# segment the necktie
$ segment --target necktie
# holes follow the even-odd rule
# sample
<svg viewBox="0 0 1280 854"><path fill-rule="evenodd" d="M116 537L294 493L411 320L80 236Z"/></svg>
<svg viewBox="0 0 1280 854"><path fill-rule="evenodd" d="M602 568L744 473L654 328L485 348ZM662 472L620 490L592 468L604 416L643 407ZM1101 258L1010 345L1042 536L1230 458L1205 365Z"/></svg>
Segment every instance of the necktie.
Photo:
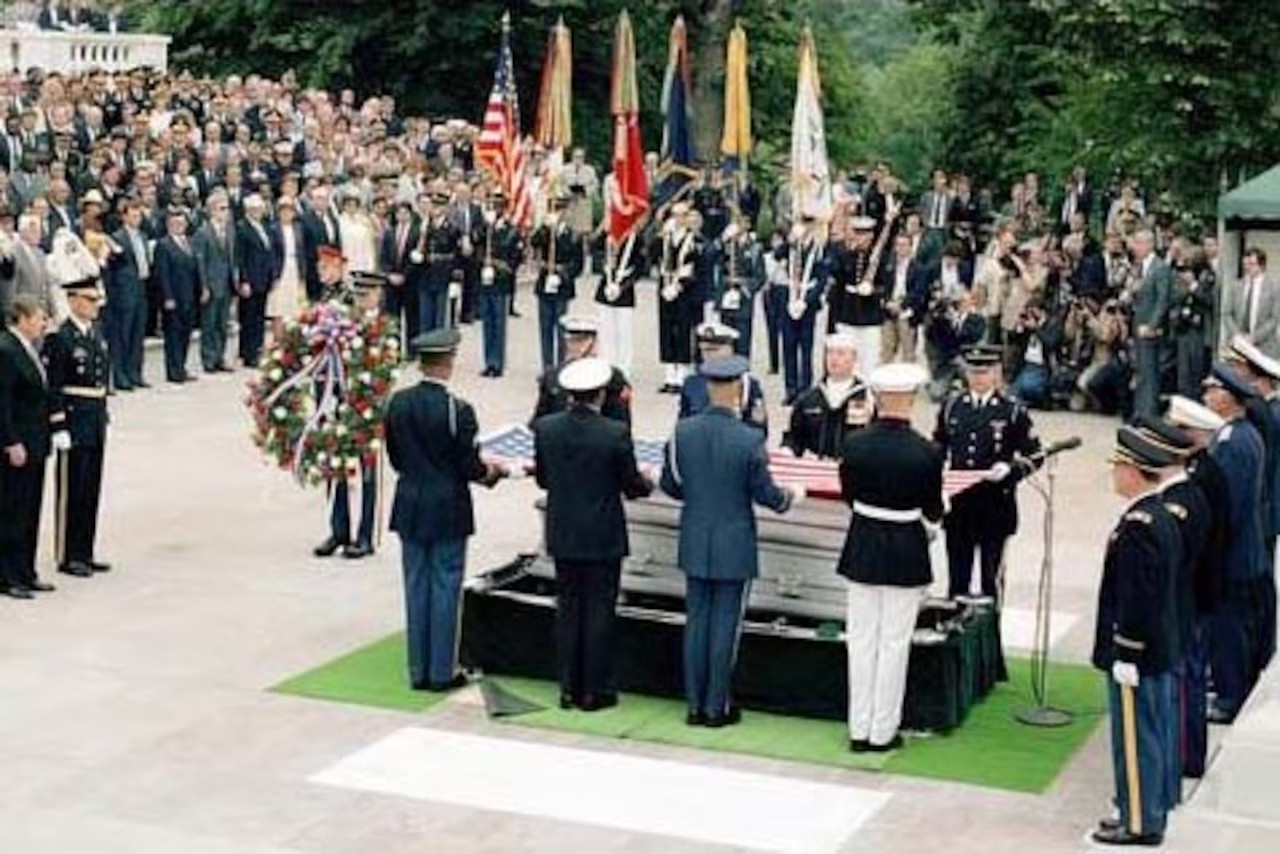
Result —
<svg viewBox="0 0 1280 854"><path fill-rule="evenodd" d="M404 257L408 233L408 225L403 223L398 227L397 246L397 259L402 261Z"/></svg>
<svg viewBox="0 0 1280 854"><path fill-rule="evenodd" d="M1257 289L1257 283L1254 278L1250 278L1247 282L1245 295L1246 301L1247 323L1247 333L1252 335L1256 321L1255 300L1255 293Z"/></svg>
<svg viewBox="0 0 1280 854"><path fill-rule="evenodd" d="M942 216L943 198L939 193L934 193L934 206L932 224L934 228L939 228L943 227Z"/></svg>

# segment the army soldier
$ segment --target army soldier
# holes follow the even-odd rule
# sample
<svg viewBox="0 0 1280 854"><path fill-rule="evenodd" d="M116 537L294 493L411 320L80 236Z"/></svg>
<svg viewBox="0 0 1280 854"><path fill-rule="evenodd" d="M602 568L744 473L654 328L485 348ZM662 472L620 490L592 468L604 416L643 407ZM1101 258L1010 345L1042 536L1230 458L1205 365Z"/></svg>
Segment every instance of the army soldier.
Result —
<svg viewBox="0 0 1280 854"><path fill-rule="evenodd" d="M693 329L700 318L701 304L700 285L706 275L706 248L696 228L697 214L683 201L672 206L670 215L663 227L659 265L659 358L664 367L664 381L660 391L677 394L693 363Z"/></svg>
<svg viewBox="0 0 1280 854"><path fill-rule="evenodd" d="M582 242L566 222L564 213L569 197L561 192L552 196L550 210L543 225L532 234L531 243L539 267L535 288L538 304L538 316L541 364L544 371L550 370L563 360L565 343L559 328L560 320L575 294L575 282L584 265Z"/></svg>
<svg viewBox="0 0 1280 854"><path fill-rule="evenodd" d="M636 301L635 286L648 267L639 228L632 229L621 241L616 241L605 227L595 239L592 246L593 270L599 271L594 299L599 308L603 357L624 372L630 372L633 356L633 324Z"/></svg>
<svg viewBox="0 0 1280 854"><path fill-rule="evenodd" d="M821 382L808 390L797 399L791 413L790 429L783 438L783 444L800 457L809 452L821 458L837 459L841 456L846 438L870 422L875 402L869 387L858 373L856 341L845 332L826 336L824 357L825 375Z"/></svg>
<svg viewBox="0 0 1280 854"><path fill-rule="evenodd" d="M1223 555L1222 594L1212 619L1211 638L1212 673L1217 697L1207 716L1210 722L1230 723L1256 680L1256 595L1259 579L1269 575L1263 539L1261 504L1265 472L1263 442L1246 415L1246 403L1256 396L1248 379L1232 365L1218 361L1205 381L1204 403L1227 422L1215 435L1208 451L1220 465L1228 488L1226 550Z"/></svg>
<svg viewBox="0 0 1280 854"><path fill-rule="evenodd" d="M700 325L696 331L702 361L708 361L733 355L738 334L735 330L720 323L708 322ZM743 422L761 429L767 437L768 423L762 387L758 379L747 372L743 378L743 398L738 409ZM710 406L710 382L705 375L700 374L685 378L680 395L679 418L685 418L700 413Z"/></svg>
<svg viewBox="0 0 1280 854"><path fill-rule="evenodd" d="M492 487L505 473L480 459L477 441L478 425L473 408L448 390L461 337L456 329L439 329L420 335L412 344L413 352L420 357L424 379L416 385L399 391L391 398L386 419L387 451L391 464L399 475L390 528L400 536L405 589L410 684L415 690L445 691L465 684L465 677L456 670L456 639L460 590L465 566L466 540L475 530L469 483L476 482Z"/></svg>
<svg viewBox="0 0 1280 854"><path fill-rule="evenodd" d="M626 523L620 498L640 498L650 493L654 485L638 471L628 428L600 412L614 369L603 359L589 357L572 360L559 373L558 386L572 398L568 408L533 422L537 484L547 491L545 546L555 562L557 582L556 642L561 707L593 711L616 705L617 695L613 679L614 623L622 560L629 552Z"/></svg>
<svg viewBox="0 0 1280 854"><path fill-rule="evenodd" d="M722 234L723 256L722 284L715 293L716 309L722 322L737 331L739 337L734 344L734 352L750 360L756 296L765 285L765 271L760 245L753 232L748 231L736 221L730 223Z"/></svg>
<svg viewBox="0 0 1280 854"><path fill-rule="evenodd" d="M420 229L418 245L410 254L410 269L406 276L407 285L418 288L419 328L425 332L449 325L449 303L453 286L452 277L455 256L459 252L460 235L447 216L447 207L450 202L449 192L442 186L436 185L431 188Z"/></svg>
<svg viewBox="0 0 1280 854"><path fill-rule="evenodd" d="M51 443L56 452L56 562L60 572L80 578L111 569L109 564L95 561L95 544L108 418L107 405L109 362L105 343L96 323L101 307L101 294L95 277L62 284L71 313L58 330L44 341L43 356L49 381L52 434Z"/></svg>
<svg viewBox="0 0 1280 854"><path fill-rule="evenodd" d="M968 390L954 395L941 408L933 440L942 447L950 468L958 470L990 470L986 480L955 496L945 522L949 571L949 594L952 598L969 594L975 548L979 552L982 595L998 599L1000 570L1006 541L1017 529L1018 521L1014 486L1034 469L1029 460L1041 449L1026 407L1000 389L1000 352L994 349L977 347L965 353Z"/></svg>
<svg viewBox="0 0 1280 854"><path fill-rule="evenodd" d="M514 294L517 272L523 256L523 246L518 228L507 216L505 208L505 196L501 189L495 189L491 195L491 206L483 213L486 224L481 245L477 310L482 324L484 367L483 376L494 378L501 377L505 371L508 304Z"/></svg>
<svg viewBox="0 0 1280 854"><path fill-rule="evenodd" d="M1131 426L1118 429L1116 446L1111 458L1114 491L1129 502L1108 542L1097 608L1097 621L1092 664L1110 676L1108 683L1117 819L1104 819L1091 836L1097 843L1121 845L1157 845L1161 843L1171 802L1167 769L1173 698L1171 666L1177 655L1176 579L1182 560L1182 542L1176 521L1167 509L1160 490L1162 471L1177 464L1177 457Z"/></svg>
<svg viewBox="0 0 1280 854"><path fill-rule="evenodd" d="M561 369L576 359L595 356L598 339L598 324L594 318L574 315L563 317L560 322L563 332L565 359L563 364L554 369L545 371L539 378L539 391L538 398L530 424L543 416L564 410L568 404L568 397L558 384ZM617 367L613 367L611 377L606 388L606 396L601 410L604 415L630 426L632 389L625 375Z"/></svg>
<svg viewBox="0 0 1280 854"><path fill-rule="evenodd" d="M845 632L848 658L850 749L855 752L893 750L903 745L899 732L910 648L920 602L932 580L926 522L936 523L942 516L942 454L911 428L910 418L916 392L928 379L925 369L913 364L898 363L879 366L870 378L877 402L876 421L846 439L839 468L843 497L854 511L837 571L850 582Z"/></svg>
<svg viewBox="0 0 1280 854"><path fill-rule="evenodd" d="M757 573L756 519L751 505L760 504L780 513L788 511L803 494L778 487L769 474L763 434L739 421L736 411L742 396L741 379L749 367L744 358L733 356L704 362L699 370L710 380L711 407L699 415L679 421L667 446L660 485L664 493L682 501L677 563L686 576L686 623L684 637L684 677L689 726L721 727L739 722L740 713L730 700L730 686L750 581Z"/></svg>

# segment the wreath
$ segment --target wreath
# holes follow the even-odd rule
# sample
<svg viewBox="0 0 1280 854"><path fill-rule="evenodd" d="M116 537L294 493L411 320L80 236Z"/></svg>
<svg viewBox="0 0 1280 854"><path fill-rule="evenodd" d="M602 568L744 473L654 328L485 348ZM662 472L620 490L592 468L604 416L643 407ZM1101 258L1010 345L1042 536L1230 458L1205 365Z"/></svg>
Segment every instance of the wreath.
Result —
<svg viewBox="0 0 1280 854"><path fill-rule="evenodd" d="M402 354L397 323L384 316L365 318L356 309L337 302L326 302L306 308L296 320L286 323L282 336L267 353L258 375L248 383L247 405L254 423L253 439L273 464L292 473L299 483L312 486L357 477L361 466L375 467L383 443L385 407L398 378Z"/></svg>

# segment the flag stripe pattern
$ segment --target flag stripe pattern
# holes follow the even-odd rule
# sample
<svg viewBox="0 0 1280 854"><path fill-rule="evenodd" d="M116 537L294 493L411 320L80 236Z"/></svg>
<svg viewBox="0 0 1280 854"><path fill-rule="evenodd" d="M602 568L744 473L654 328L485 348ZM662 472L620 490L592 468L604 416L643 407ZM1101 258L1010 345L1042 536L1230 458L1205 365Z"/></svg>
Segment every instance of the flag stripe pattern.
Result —
<svg viewBox="0 0 1280 854"><path fill-rule="evenodd" d="M521 140L518 95L514 80L513 59L510 47L508 16L504 16L501 47L493 84L475 151L476 165L489 171L496 176L505 194L507 217L520 228L528 228L532 218L532 209L526 174L525 150Z"/></svg>

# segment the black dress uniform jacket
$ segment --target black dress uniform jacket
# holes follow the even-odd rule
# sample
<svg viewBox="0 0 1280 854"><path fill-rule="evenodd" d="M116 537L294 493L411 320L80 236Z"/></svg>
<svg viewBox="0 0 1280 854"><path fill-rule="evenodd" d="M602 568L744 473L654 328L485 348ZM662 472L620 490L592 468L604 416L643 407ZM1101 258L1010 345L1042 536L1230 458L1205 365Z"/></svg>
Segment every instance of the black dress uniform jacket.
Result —
<svg viewBox="0 0 1280 854"><path fill-rule="evenodd" d="M833 406L821 384L806 391L798 398L792 410L789 430L783 438L783 445L791 449L796 456L801 456L807 451L824 458L835 459L841 455L846 438L855 431L868 425L871 413L871 404L867 387L860 378L855 377L849 395L837 406Z"/></svg>
<svg viewBox="0 0 1280 854"><path fill-rule="evenodd" d="M631 422L630 402L632 395L632 388L622 371L614 365L606 390L606 394L601 413L605 416L626 425L629 429ZM534 414L530 421L531 427L539 418L564 411L569 405L569 396L559 385L559 374L564 365L545 371L539 378L539 392Z"/></svg>
<svg viewBox="0 0 1280 854"><path fill-rule="evenodd" d="M829 307L828 320L828 331L832 331L839 324L858 326L880 326L886 318L884 307L885 294L880 282L873 282L872 293L865 296L858 294L856 290L868 273L870 264L870 251L851 249L847 246L839 246L833 249L831 264L831 276L827 298Z"/></svg>
<svg viewBox="0 0 1280 854"><path fill-rule="evenodd" d="M542 296L547 294L547 276L554 271L560 280L555 296L569 301L575 296L575 282L584 265L582 242L562 219L555 227L554 236L551 226L545 225L536 230L531 237L531 244L537 254L540 264L535 286L535 295ZM554 259L551 252L551 244L554 239L555 246Z"/></svg>
<svg viewBox="0 0 1280 854"><path fill-rule="evenodd" d="M640 234L638 229L632 231L612 251L613 257L609 258L607 234L601 234L592 241L591 248L593 263L593 270L597 272L597 281L593 300L600 304L622 308L632 308L636 306L635 286L648 267ZM610 300L605 290L610 277L618 286L619 292L616 299Z"/></svg>
<svg viewBox="0 0 1280 854"><path fill-rule="evenodd" d="M1216 563L1216 558L1209 551L1212 541L1214 525L1214 512L1203 490L1188 475L1168 484L1163 491L1163 505L1176 523L1181 536L1182 560L1177 569L1175 584L1178 635L1181 649L1185 649L1192 635L1198 614L1197 599L1197 583L1200 578L1212 570L1204 565Z"/></svg>
<svg viewBox="0 0 1280 854"><path fill-rule="evenodd" d="M67 319L55 333L45 339L43 354L47 372L50 394L50 416L54 430L67 429L74 448L101 447L105 442L108 413L105 393L108 385L109 369L107 350L97 325L90 326L87 332L82 331L73 320Z"/></svg>
<svg viewBox="0 0 1280 854"><path fill-rule="evenodd" d="M1209 540L1202 559L1198 562L1193 591L1199 616L1207 616L1213 611L1222 593L1223 561L1227 543L1229 494L1226 479L1217 461L1204 449L1192 455L1187 466L1188 476L1204 495L1211 510Z"/></svg>
<svg viewBox="0 0 1280 854"><path fill-rule="evenodd" d="M1182 538L1174 518L1166 509L1161 494L1153 493L1138 500L1125 513L1109 538L1098 601L1096 633L1092 661L1095 667L1105 671L1117 660L1136 664L1142 675L1155 675L1167 672L1179 653L1176 597L1176 581L1182 558Z"/></svg>
<svg viewBox="0 0 1280 854"><path fill-rule="evenodd" d="M389 459L400 476L397 483L390 528L405 538L419 543L467 537L475 531L473 508L469 484L486 478L487 468L480 458L477 441L478 423L472 406L452 394L443 384L424 379L418 385L396 393L389 404L386 420L386 436Z"/></svg>
<svg viewBox="0 0 1280 854"><path fill-rule="evenodd" d="M925 518L936 522L942 515L942 457L937 448L914 431L906 420L880 419L846 439L840 466L842 494L847 503L859 502L882 509L900 511L920 510ZM932 580L926 529L921 522L882 521L854 512L838 567L839 574L855 582L888 586L913 587L928 585Z"/></svg>
<svg viewBox="0 0 1280 854"><path fill-rule="evenodd" d="M481 255L481 266L492 266L494 277L493 284L484 287L493 287L498 294L511 295L514 291L517 271L523 259L524 248L519 230L505 218L501 218L485 231L485 242L478 244L477 250Z"/></svg>
<svg viewBox="0 0 1280 854"><path fill-rule="evenodd" d="M629 430L625 425L576 402L564 411L537 420L533 425L537 484L547 491L546 522L546 552L558 560L592 563L618 560L630 553L621 497L636 498L649 494L651 487L638 471Z"/></svg>

